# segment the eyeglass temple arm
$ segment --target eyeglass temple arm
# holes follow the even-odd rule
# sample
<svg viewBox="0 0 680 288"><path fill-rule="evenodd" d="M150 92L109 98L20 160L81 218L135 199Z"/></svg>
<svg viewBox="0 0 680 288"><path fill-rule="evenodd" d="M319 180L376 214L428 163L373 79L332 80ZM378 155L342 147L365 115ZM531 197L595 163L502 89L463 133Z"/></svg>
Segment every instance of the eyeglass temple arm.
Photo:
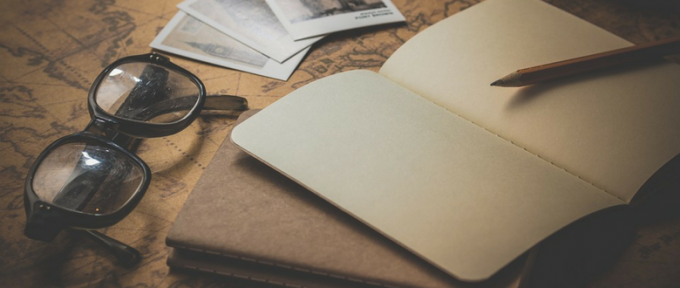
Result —
<svg viewBox="0 0 680 288"><path fill-rule="evenodd" d="M191 109L196 104L197 96L185 96L169 99L168 99L154 103L146 107L129 111L126 114L139 120L146 121L163 114ZM206 99L203 110L226 110L243 111L248 110L248 103L246 99L242 97L227 95L211 95L206 97Z"/></svg>
<svg viewBox="0 0 680 288"><path fill-rule="evenodd" d="M142 259L141 253L137 250L123 243L97 231L91 230L78 230L93 240L103 246L108 250L115 256L118 261L120 265L128 267L136 264Z"/></svg>
<svg viewBox="0 0 680 288"><path fill-rule="evenodd" d="M226 95L209 95L206 97L206 101L203 108L205 110L229 110L244 111L249 109L247 99L238 96Z"/></svg>

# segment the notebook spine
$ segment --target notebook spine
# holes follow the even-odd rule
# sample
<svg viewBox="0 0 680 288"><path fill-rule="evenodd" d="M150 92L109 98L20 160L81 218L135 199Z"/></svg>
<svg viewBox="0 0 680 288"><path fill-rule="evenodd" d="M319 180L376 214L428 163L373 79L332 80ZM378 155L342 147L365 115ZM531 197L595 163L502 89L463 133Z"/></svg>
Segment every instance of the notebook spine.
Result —
<svg viewBox="0 0 680 288"><path fill-rule="evenodd" d="M581 177L581 176L557 164L550 160L545 158L537 153L526 148L490 130L485 127L480 125L473 121L468 119L457 113L451 110L444 108L445 110L474 125L483 129L488 132L518 148L522 149L527 152L535 156L545 162L553 166L590 185L595 188L612 196L624 202L626 202L625 200L618 196L597 185L591 181Z"/></svg>
<svg viewBox="0 0 680 288"><path fill-rule="evenodd" d="M246 257L214 251L199 248L177 245L168 245L168 246L180 249L215 255L264 265L308 273L352 282L386 288L406 288L404 287L396 286L388 284L354 278L321 271L304 268L280 263L260 260L252 258ZM256 279L244 275L236 276L236 274L216 271L211 269L206 269L189 265L181 265L185 268L202 271L240 278L250 279L255 281L276 284L277 281L271 281L267 279ZM281 285L288 287L302 287L304 286L292 285L288 283L282 283Z"/></svg>
<svg viewBox="0 0 680 288"><path fill-rule="evenodd" d="M260 282L280 286L286 287L301 288L309 288L309 287L292 284L283 282L275 281L268 279L253 277L245 275L235 273L231 273L227 272L204 268L196 266L188 265L181 265L181 268L194 270L198 271L211 273L246 280Z"/></svg>

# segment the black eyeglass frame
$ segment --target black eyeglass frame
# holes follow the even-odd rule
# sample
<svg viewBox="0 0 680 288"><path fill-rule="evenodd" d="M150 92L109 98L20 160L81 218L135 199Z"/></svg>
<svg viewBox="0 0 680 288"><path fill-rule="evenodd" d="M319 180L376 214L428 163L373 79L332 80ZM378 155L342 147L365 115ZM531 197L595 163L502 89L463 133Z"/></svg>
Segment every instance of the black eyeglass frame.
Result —
<svg viewBox="0 0 680 288"><path fill-rule="evenodd" d="M110 64L98 75L88 94L88 109L91 119L85 130L58 139L43 150L30 168L25 181L24 202L27 217L26 222L25 235L32 239L46 241L51 241L64 229L83 229L98 242L105 245L125 265L133 264L139 261L141 254L134 249L116 240L98 232L86 230L109 227L119 222L135 209L148 189L151 179L151 171L144 161L119 143L129 144L139 138L162 137L177 133L189 126L199 115L206 103L206 97L213 100L206 109L243 111L248 109L247 101L243 98L235 96L223 96L207 97L204 85L198 77L170 61L168 57L155 53L122 58ZM65 208L41 200L33 188L33 181L38 168L48 155L56 149L70 143L91 144L114 150L129 158L142 172L142 179L137 189L123 205L115 211L105 214L93 214ZM199 93L195 104L183 118L169 123L153 123L122 118L108 113L96 103L96 94L103 80L114 69L126 63L147 63L157 65L186 77L196 85Z"/></svg>
<svg viewBox="0 0 680 288"><path fill-rule="evenodd" d="M179 132L187 127L197 118L206 102L206 91L204 86L200 79L190 72L179 66L173 63L165 56L155 53L139 55L122 58L112 63L99 74L89 92L88 97L88 109L92 118L105 122L106 128L112 129L136 138L150 138L168 136ZM152 123L121 118L110 114L105 111L96 103L96 94L103 80L113 69L127 63L148 63L157 65L178 73L188 78L198 87L199 91L198 99L193 107L183 118L170 123Z"/></svg>
<svg viewBox="0 0 680 288"><path fill-rule="evenodd" d="M30 169L25 184L25 206L28 219L25 233L32 239L50 241L57 235L51 231L28 231L33 228L30 224L34 221L42 219L50 219L52 223L56 224L54 228L62 229L69 227L89 229L95 229L107 227L115 224L123 219L136 207L143 197L151 181L151 171L147 164L136 155L116 143L112 140L86 131L82 131L58 139L43 150ZM143 171L142 180L137 189L126 202L116 211L106 214L92 214L60 207L40 200L32 185L36 171L45 158L57 148L72 143L92 144L111 149L128 157ZM39 219L29 219L32 217L39 217ZM39 228L44 229L44 226Z"/></svg>

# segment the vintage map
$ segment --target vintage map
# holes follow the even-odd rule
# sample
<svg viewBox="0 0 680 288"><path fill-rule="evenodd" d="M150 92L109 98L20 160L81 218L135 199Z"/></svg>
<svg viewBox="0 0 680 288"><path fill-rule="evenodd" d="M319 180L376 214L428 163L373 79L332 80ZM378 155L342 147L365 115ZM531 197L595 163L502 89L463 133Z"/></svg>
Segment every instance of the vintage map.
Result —
<svg viewBox="0 0 680 288"><path fill-rule="evenodd" d="M25 219L23 196L25 175L38 154L50 143L60 137L83 130L90 118L87 109L87 93L94 79L104 67L120 57L150 52L149 43L177 11L176 4L180 1L85 0L2 0L0 6L0 181L0 287L255 287L253 283L210 276L169 271L165 263L168 252L164 242L165 236L185 200L233 123L235 118L219 113L206 113L187 129L176 135L143 141L138 153L154 172L150 188L141 203L126 219L102 232L136 247L145 258L133 269L116 266L113 257L92 241L64 231L51 244L29 240L23 234ZM402 44L417 33L444 18L474 5L477 0L392 0L407 18L408 23L367 28L334 34L316 44L289 81L285 82L200 63L171 55L172 61L187 69L202 79L209 93L231 94L246 97L252 108L263 108L295 89L322 77L343 71L358 69L378 70L384 61ZM680 287L680 216L676 214L643 224L633 244L627 247L614 266L589 283L587 287ZM552 4L589 21L634 43L642 43L662 38L680 35L680 10L635 9L615 1L587 0L548 0Z"/></svg>

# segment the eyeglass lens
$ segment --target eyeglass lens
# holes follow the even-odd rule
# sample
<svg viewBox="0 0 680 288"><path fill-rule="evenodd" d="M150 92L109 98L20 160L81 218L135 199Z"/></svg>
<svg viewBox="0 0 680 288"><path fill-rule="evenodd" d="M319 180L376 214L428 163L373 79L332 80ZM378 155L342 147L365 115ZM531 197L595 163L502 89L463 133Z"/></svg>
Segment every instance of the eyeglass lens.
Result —
<svg viewBox="0 0 680 288"><path fill-rule="evenodd" d="M143 179L143 171L134 160L125 154L110 148L95 144L75 143L68 143L52 150L39 165L32 181L33 190L41 200L56 206L89 214L109 214L115 212L125 204L139 188Z"/></svg>
<svg viewBox="0 0 680 288"><path fill-rule="evenodd" d="M102 80L95 94L96 103L109 114L127 119L157 123L169 123L177 121L185 117L195 106L198 100L199 88L191 79L183 75L158 65L147 63L127 63L118 66L111 70Z"/></svg>

